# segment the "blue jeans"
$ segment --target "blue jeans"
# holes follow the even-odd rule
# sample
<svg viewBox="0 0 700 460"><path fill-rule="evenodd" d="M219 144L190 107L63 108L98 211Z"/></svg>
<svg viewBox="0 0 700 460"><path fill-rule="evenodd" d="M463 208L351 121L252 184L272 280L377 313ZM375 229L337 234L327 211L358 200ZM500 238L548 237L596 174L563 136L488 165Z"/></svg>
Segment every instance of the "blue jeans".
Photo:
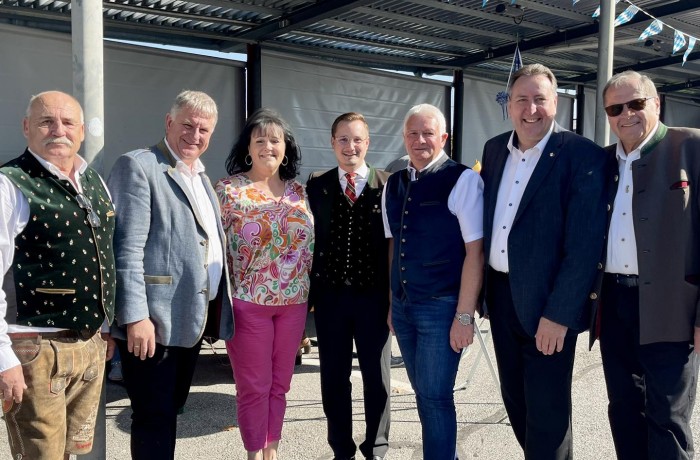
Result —
<svg viewBox="0 0 700 460"><path fill-rule="evenodd" d="M456 438L456 414L453 391L461 354L452 351L449 341L449 333L456 313L457 296L429 298L419 302L411 302L407 299L392 298L392 322L410 382L416 394L416 400L422 431L424 460L451 460L455 458Z"/></svg>

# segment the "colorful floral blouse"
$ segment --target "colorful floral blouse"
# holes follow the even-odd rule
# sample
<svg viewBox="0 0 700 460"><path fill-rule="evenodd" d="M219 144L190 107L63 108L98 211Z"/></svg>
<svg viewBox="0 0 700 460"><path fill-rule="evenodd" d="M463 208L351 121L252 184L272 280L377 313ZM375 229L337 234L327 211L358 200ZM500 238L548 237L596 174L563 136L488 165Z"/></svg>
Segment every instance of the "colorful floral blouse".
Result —
<svg viewBox="0 0 700 460"><path fill-rule="evenodd" d="M219 181L216 185L216 191L220 201L223 226L227 237L227 258L234 298L262 305L276 306L305 303L308 297L314 240L312 214L307 205L306 193L302 185L294 180L286 182L284 194L279 201L266 195L254 187L247 176L241 173Z"/></svg>

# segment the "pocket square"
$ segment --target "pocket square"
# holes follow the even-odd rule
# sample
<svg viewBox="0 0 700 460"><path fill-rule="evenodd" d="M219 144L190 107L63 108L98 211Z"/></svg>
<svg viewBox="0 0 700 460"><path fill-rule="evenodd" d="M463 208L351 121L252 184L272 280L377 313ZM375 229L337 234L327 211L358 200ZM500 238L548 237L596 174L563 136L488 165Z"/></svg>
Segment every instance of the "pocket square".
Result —
<svg viewBox="0 0 700 460"><path fill-rule="evenodd" d="M689 181L684 181L679 181L671 185L670 189L672 190L679 189L684 189L688 188L689 184L690 184Z"/></svg>

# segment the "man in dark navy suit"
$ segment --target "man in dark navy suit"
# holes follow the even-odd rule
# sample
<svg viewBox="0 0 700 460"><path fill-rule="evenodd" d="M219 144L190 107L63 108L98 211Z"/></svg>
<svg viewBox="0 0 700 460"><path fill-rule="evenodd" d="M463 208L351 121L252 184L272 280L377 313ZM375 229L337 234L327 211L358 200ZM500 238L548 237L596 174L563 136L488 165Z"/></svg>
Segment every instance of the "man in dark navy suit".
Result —
<svg viewBox="0 0 700 460"><path fill-rule="evenodd" d="M525 458L539 460L572 458L571 410L571 383L577 335L587 328L589 318L588 297L597 272L605 235L606 211L604 170L606 162L604 150L587 139L563 129L554 121L557 104L556 79L548 68L536 64L523 67L513 75L509 90L509 111L514 130L491 139L485 144L481 175L484 182L485 303L490 317L503 398L516 438L525 451Z"/></svg>

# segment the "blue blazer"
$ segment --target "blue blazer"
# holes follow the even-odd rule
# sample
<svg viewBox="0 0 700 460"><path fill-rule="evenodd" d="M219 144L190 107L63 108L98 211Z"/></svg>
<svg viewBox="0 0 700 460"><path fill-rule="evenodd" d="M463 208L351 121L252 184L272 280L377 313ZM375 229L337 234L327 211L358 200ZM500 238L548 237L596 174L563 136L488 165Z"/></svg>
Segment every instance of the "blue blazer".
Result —
<svg viewBox="0 0 700 460"><path fill-rule="evenodd" d="M509 276L514 306L520 323L529 335L534 336L542 316L577 332L587 329L590 315L589 297L599 266L600 255L605 241L607 212L605 170L606 158L604 150L591 141L564 129L555 123L554 130L536 166L525 190L508 238ZM484 245L486 268L488 264L498 191L509 150L507 146L511 133L507 132L489 140L484 147L481 175L484 182Z"/></svg>
<svg viewBox="0 0 700 460"><path fill-rule="evenodd" d="M153 148L133 151L119 157L110 174L108 184L117 211L114 247L117 272L117 285L115 305L115 323L111 331L116 338L126 338L126 324L150 317L155 326L156 342L165 346L192 347L203 337L207 321L211 323L206 335L228 340L233 334L233 320L228 272L225 256L223 262L222 279L219 286L217 302L209 302L209 279L206 261L209 239L202 224L202 218L182 176L175 167L176 161L162 142ZM208 177L202 173L202 180L215 210L220 241L225 255L225 238L221 223L219 203Z"/></svg>

